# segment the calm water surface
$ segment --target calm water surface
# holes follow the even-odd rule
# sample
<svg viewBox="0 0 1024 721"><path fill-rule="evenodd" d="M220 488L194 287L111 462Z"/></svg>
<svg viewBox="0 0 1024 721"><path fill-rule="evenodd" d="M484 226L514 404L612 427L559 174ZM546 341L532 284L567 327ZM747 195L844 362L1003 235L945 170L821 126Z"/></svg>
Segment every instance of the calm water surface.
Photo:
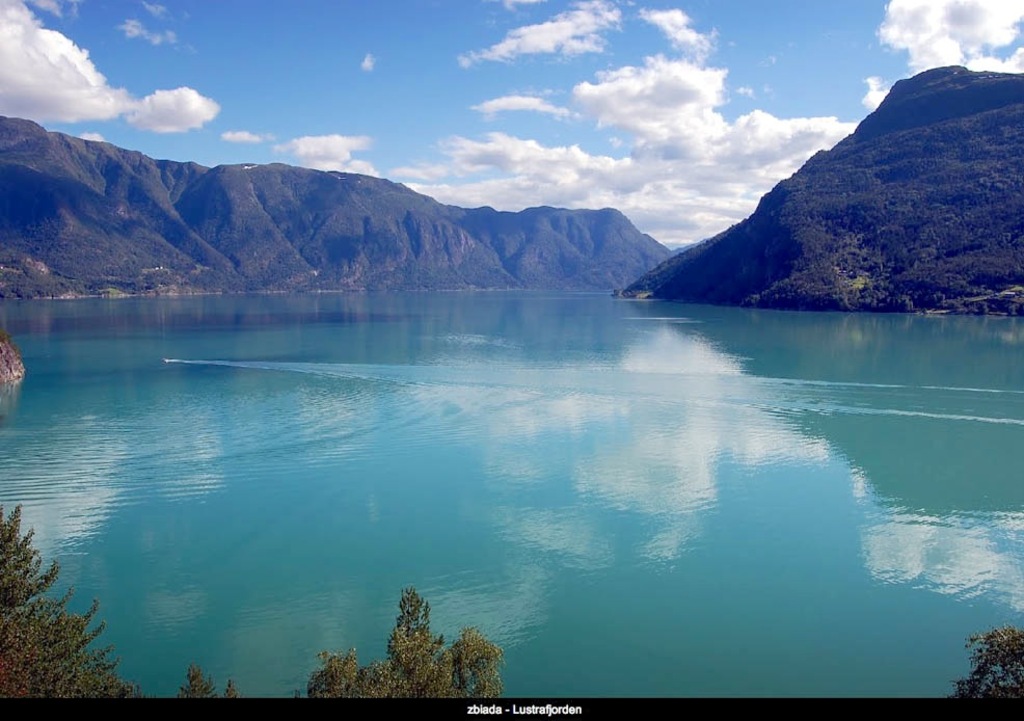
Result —
<svg viewBox="0 0 1024 721"><path fill-rule="evenodd" d="M287 695L304 686L319 650L357 648L363 662L383 655L401 588L412 584L431 602L435 627L449 636L472 624L505 648L508 696L941 695L967 670L966 635L1003 623L1024 624L1024 363L1024 323L1014 319L780 313L614 300L600 295L453 293L0 302L0 322L21 344L30 375L19 386L0 391L0 504L21 504L43 553L58 560L82 610L97 596L124 675L155 694L174 694L192 660L251 695Z"/></svg>

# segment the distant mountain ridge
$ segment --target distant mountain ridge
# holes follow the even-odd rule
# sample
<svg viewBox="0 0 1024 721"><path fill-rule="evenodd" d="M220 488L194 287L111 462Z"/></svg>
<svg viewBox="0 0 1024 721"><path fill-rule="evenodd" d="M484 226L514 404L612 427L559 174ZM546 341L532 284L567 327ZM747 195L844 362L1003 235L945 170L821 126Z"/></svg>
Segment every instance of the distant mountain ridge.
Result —
<svg viewBox="0 0 1024 721"><path fill-rule="evenodd" d="M1024 314L1024 76L947 67L928 71L897 83L880 106L832 150L817 153L798 172L765 195L749 219L673 257L626 288L624 296L789 309L960 312Z"/></svg>
<svg viewBox="0 0 1024 721"><path fill-rule="evenodd" d="M669 256L670 250L640 232L619 211L533 208L517 213L446 206L391 181L361 175L318 171L278 164L204 167L197 164L155 159L111 145L49 132L27 120L0 118L0 297L34 297L106 292L146 293L340 290L539 289L605 290L620 287Z"/></svg>

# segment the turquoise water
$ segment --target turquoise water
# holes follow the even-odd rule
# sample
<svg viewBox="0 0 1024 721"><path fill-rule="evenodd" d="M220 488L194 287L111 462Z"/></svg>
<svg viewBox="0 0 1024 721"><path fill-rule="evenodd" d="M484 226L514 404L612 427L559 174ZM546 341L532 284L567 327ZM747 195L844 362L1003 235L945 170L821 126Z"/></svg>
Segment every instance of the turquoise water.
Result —
<svg viewBox="0 0 1024 721"><path fill-rule="evenodd" d="M383 655L401 588L413 584L432 605L434 627L449 636L472 624L505 648L507 696L944 695L967 669L966 636L1002 623L1024 624L1024 479L1018 457L1024 441L1024 323L1014 319L782 313L628 301L587 294L446 293L92 300L0 303L0 324L16 335L30 372L23 383L0 393L0 504L22 504L41 551L58 560L82 610L96 596L126 676L151 693L173 695L193 660L223 683L229 675L247 695L286 695L303 688L320 650L357 648L364 662Z"/></svg>

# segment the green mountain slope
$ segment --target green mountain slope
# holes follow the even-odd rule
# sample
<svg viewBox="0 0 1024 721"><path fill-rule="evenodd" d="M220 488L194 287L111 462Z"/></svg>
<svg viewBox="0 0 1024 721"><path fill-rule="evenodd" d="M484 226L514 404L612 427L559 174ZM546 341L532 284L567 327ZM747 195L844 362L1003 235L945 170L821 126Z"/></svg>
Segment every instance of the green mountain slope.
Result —
<svg viewBox="0 0 1024 721"><path fill-rule="evenodd" d="M903 311L918 310L1024 313L1024 75L977 73L953 67L932 70L896 84L882 105L831 151L817 153L795 174L763 197L753 215L726 231L666 261L625 289L626 296L790 309Z"/></svg>
<svg viewBox="0 0 1024 721"><path fill-rule="evenodd" d="M203 167L195 164L156 160L132 151L49 132L26 120L0 118L0 297L24 297L105 292L211 292L402 289L517 288L603 290L621 286L668 257L670 251L639 231L617 210L573 211L537 207L520 213L500 213L489 208L470 210L442 205L399 184L368 176L303 169L280 164Z"/></svg>

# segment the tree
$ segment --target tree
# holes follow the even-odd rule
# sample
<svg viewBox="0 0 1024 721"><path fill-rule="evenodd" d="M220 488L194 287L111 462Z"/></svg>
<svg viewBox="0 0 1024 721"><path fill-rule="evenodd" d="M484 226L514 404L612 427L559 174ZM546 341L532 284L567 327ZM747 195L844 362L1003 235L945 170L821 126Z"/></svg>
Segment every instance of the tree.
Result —
<svg viewBox="0 0 1024 721"><path fill-rule="evenodd" d="M216 687L211 677L205 676L200 666L194 663L189 666L186 676L186 684L181 686L177 694L177 698L218 698ZM239 698L240 694L233 681L229 678L222 698Z"/></svg>
<svg viewBox="0 0 1024 721"><path fill-rule="evenodd" d="M402 591L396 624L389 638L386 661L376 661L365 667L359 666L355 650L351 648L345 655L326 652L320 654L321 667L311 675L307 689L309 697L461 697L499 697L503 689L500 673L503 654L500 648L486 639L479 631L473 628L463 629L458 640L445 649L443 636L433 634L430 629L430 606L412 587Z"/></svg>
<svg viewBox="0 0 1024 721"><path fill-rule="evenodd" d="M177 696L179 698L217 698L215 686L211 678L204 676L202 669L195 663L189 665L186 676L186 684L180 687Z"/></svg>
<svg viewBox="0 0 1024 721"><path fill-rule="evenodd" d="M958 698L1024 698L1024 629L1007 626L969 637L966 647L972 650L971 656L972 670L968 676L955 682L955 690L952 696Z"/></svg>
<svg viewBox="0 0 1024 721"><path fill-rule="evenodd" d="M98 602L94 601L86 614L70 613L67 608L73 594L73 588L58 599L45 595L58 579L59 565L53 561L44 572L41 554L32 547L33 530L21 534L21 506L17 507L6 518L0 505L0 696L57 697L121 697L138 695L138 689L120 680L114 672L119 660L111 657L112 647L93 648L105 625L100 623L90 630L98 610Z"/></svg>

